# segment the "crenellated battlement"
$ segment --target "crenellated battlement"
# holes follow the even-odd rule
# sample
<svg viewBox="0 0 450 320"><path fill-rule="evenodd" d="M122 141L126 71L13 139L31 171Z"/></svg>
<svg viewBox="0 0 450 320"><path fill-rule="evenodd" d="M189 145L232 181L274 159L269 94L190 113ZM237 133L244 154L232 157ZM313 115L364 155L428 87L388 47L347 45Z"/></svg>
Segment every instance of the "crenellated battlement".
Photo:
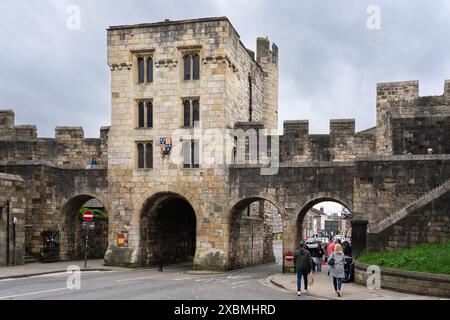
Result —
<svg viewBox="0 0 450 320"><path fill-rule="evenodd" d="M381 83L377 85L377 154L384 155L413 153L411 154L426 154L428 149L432 149L436 153L446 153L450 152L450 134L448 129L450 126L450 80L446 80L444 86L444 94L437 96L419 96L419 81L412 81L385 83Z"/></svg>
<svg viewBox="0 0 450 320"><path fill-rule="evenodd" d="M258 37L257 40L257 62L259 63L270 62L274 64L278 64L278 48L276 44L272 42L272 46L270 45L270 41L268 38Z"/></svg>
<svg viewBox="0 0 450 320"><path fill-rule="evenodd" d="M385 101L407 99L405 100L417 99L419 96L419 81L400 81L402 82L397 82L377 83L377 102Z"/></svg>
<svg viewBox="0 0 450 320"><path fill-rule="evenodd" d="M332 119L330 122L330 134L309 134L309 122L306 120L284 121L284 133L281 137L281 153L282 161L349 161L361 156L369 156L375 153L375 136L373 132L355 133L355 119Z"/></svg>
<svg viewBox="0 0 450 320"><path fill-rule="evenodd" d="M30 161L44 161L52 163L57 166L63 166L67 165L85 167L92 158L96 158L98 164L107 165L107 150L109 127L102 127L100 130L100 138L85 138L82 127L67 127L59 126L55 128L55 138L38 138L37 133L37 129L35 125L16 125L14 120L15 116L13 110L0 110L0 159L9 163L18 163L23 160Z"/></svg>

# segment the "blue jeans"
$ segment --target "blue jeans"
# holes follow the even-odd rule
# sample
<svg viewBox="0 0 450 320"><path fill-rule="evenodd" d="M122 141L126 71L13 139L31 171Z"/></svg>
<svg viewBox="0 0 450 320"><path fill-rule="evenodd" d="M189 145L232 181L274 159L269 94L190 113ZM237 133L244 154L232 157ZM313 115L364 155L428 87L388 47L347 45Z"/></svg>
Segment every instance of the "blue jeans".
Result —
<svg viewBox="0 0 450 320"><path fill-rule="evenodd" d="M339 278L333 277L333 284L336 292L337 291L341 291L342 283L343 278Z"/></svg>
<svg viewBox="0 0 450 320"><path fill-rule="evenodd" d="M308 288L308 279L307 279L309 271L307 267L299 267L297 270L297 291L301 291L301 286L302 276L304 280L304 287L306 291Z"/></svg>
<svg viewBox="0 0 450 320"><path fill-rule="evenodd" d="M317 271L321 272L322 268L322 263L323 257L316 257L316 261Z"/></svg>

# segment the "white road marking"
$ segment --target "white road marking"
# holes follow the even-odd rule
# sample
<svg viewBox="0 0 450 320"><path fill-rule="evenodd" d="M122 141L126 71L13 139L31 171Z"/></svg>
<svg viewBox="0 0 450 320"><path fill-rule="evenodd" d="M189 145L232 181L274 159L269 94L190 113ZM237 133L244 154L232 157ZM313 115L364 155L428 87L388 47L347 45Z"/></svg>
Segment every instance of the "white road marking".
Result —
<svg viewBox="0 0 450 320"><path fill-rule="evenodd" d="M33 295L44 293L55 292L57 291L68 290L68 288L58 288L60 289L55 289L40 291L33 292L22 294L7 296L0 297L0 299L7 299L19 297Z"/></svg>
<svg viewBox="0 0 450 320"><path fill-rule="evenodd" d="M233 285L245 283L249 282L247 281L237 281L239 282L230 283Z"/></svg>
<svg viewBox="0 0 450 320"><path fill-rule="evenodd" d="M185 278L181 278L174 279L172 280L176 281L191 280L192 278L193 277L189 277Z"/></svg>
<svg viewBox="0 0 450 320"><path fill-rule="evenodd" d="M163 276L159 275L155 275L155 276L142 277L136 278L131 278L116 280L116 282L121 282L134 281L150 279L160 278Z"/></svg>

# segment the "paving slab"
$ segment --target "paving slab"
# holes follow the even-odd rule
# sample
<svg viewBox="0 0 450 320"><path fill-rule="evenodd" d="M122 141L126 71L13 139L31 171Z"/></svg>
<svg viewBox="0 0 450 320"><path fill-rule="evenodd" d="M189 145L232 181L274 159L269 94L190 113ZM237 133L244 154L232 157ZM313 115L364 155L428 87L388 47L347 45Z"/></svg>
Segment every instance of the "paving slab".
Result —
<svg viewBox="0 0 450 320"><path fill-rule="evenodd" d="M311 296L328 299L345 300L448 300L443 298L438 297L424 296L404 293L383 289L376 289L372 290L362 285L352 282L343 284L342 289L343 294L341 298L337 297L333 286L332 277L327 275L327 272L323 270L322 272L316 272L314 275L314 282L309 288ZM274 284L284 288L290 291L295 295L297 291L297 279L295 274L286 274L278 273L269 277L269 280Z"/></svg>

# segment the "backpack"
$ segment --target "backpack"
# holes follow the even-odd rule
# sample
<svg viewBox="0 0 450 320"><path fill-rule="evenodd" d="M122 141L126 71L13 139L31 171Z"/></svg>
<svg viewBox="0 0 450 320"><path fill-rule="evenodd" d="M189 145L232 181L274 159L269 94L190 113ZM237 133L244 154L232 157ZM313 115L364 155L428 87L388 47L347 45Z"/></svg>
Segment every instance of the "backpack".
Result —
<svg viewBox="0 0 450 320"><path fill-rule="evenodd" d="M334 266L335 264L334 253L332 258L331 255L328 260L328 264L331 266Z"/></svg>

